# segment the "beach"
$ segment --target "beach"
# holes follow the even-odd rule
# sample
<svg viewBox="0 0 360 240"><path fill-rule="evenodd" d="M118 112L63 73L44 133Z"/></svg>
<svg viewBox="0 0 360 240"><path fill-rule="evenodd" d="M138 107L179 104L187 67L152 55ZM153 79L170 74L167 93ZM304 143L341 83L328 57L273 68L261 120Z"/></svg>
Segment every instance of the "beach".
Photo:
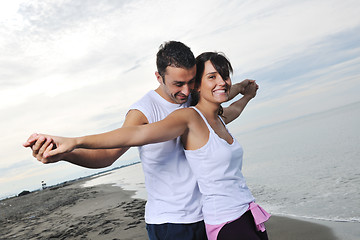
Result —
<svg viewBox="0 0 360 240"><path fill-rule="evenodd" d="M129 239L136 240L147 239L147 233L145 228L144 215L144 210L145 200L130 198L135 193L131 191L125 191L120 188L109 185L101 185L94 187L84 187L80 186L87 180L80 180L72 183L67 183L54 187L39 191L33 192L23 196L6 199L0 202L1 209L0 214L0 239L114 239Z"/></svg>
<svg viewBox="0 0 360 240"><path fill-rule="evenodd" d="M148 239L144 219L145 200L133 198L135 192L127 190L108 184L101 184L84 188L84 184L90 179L82 179L76 181L59 185L42 190L36 191L23 196L5 199L0 202L1 210L0 220L1 228L1 239L125 239ZM269 239L288 240L318 240L353 239L351 238L343 238L335 235L331 228L323 224L280 216L272 216L267 224ZM106 174L92 179L101 178L110 174ZM345 226L354 227L350 225Z"/></svg>

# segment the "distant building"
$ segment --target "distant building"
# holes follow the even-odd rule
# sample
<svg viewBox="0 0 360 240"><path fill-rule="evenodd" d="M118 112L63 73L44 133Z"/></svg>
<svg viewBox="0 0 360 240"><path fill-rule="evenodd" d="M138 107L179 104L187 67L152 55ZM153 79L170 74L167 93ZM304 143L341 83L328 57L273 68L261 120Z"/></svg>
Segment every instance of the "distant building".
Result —
<svg viewBox="0 0 360 240"><path fill-rule="evenodd" d="M19 197L22 196L32 193L29 191L25 190L18 194Z"/></svg>

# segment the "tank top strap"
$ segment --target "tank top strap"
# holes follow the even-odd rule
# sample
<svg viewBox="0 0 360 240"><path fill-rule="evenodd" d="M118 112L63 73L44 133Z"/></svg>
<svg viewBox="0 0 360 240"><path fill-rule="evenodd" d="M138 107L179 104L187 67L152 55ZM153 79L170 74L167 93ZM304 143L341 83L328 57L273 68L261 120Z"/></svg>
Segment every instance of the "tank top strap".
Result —
<svg viewBox="0 0 360 240"><path fill-rule="evenodd" d="M227 129L226 125L224 121L221 116L218 116L221 121L226 129Z"/></svg>
<svg viewBox="0 0 360 240"><path fill-rule="evenodd" d="M235 138L234 137L228 129L226 124L221 116L219 116L219 118L223 124L223 125L232 138L235 140Z"/></svg>
<svg viewBox="0 0 360 240"><path fill-rule="evenodd" d="M210 132L216 135L217 136L218 136L210 125L205 117L201 112L201 111L194 106L190 106L190 108L192 108L198 112L198 114L202 117L208 128ZM226 130L230 135L233 139L235 142L236 140L232 134L231 134L226 125L223 119L219 116L218 116L221 121L223 124Z"/></svg>
<svg viewBox="0 0 360 240"><path fill-rule="evenodd" d="M211 126L210 125L205 117L201 112L201 111L194 106L189 107L192 108L198 112L198 113L203 119L208 128L211 133L215 133Z"/></svg>

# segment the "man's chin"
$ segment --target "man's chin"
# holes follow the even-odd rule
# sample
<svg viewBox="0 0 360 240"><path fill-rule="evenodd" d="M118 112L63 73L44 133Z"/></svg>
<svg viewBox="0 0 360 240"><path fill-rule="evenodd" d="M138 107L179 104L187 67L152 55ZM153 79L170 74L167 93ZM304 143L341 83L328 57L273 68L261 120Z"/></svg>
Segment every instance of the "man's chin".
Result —
<svg viewBox="0 0 360 240"><path fill-rule="evenodd" d="M188 98L177 98L177 102L178 104L182 104L187 102Z"/></svg>

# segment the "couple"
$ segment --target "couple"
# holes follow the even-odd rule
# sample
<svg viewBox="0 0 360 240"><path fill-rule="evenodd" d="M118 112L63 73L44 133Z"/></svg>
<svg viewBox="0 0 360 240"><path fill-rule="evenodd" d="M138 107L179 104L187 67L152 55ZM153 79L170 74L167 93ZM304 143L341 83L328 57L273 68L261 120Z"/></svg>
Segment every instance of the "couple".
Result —
<svg viewBox="0 0 360 240"><path fill-rule="evenodd" d="M62 160L78 165L91 168L99 168L109 166L132 146L140 146L139 150L144 172L148 198L145 211L145 219L150 240L161 239L248 239L268 239L263 223L270 216L254 202L254 198L246 185L241 172L243 150L240 145L228 131L225 125L237 118L251 99L255 96L258 87L254 81L246 80L231 87L230 73L233 71L230 63L221 53L207 52L200 55L195 59L190 49L181 42L171 41L160 46L157 56L157 69L156 76L160 86L154 91L150 91L130 108L122 128L102 134L73 138L67 138L36 134L31 135L24 146L33 148L33 156L44 163L56 162ZM220 105L240 93L245 96L234 102L228 107L223 109Z"/></svg>

